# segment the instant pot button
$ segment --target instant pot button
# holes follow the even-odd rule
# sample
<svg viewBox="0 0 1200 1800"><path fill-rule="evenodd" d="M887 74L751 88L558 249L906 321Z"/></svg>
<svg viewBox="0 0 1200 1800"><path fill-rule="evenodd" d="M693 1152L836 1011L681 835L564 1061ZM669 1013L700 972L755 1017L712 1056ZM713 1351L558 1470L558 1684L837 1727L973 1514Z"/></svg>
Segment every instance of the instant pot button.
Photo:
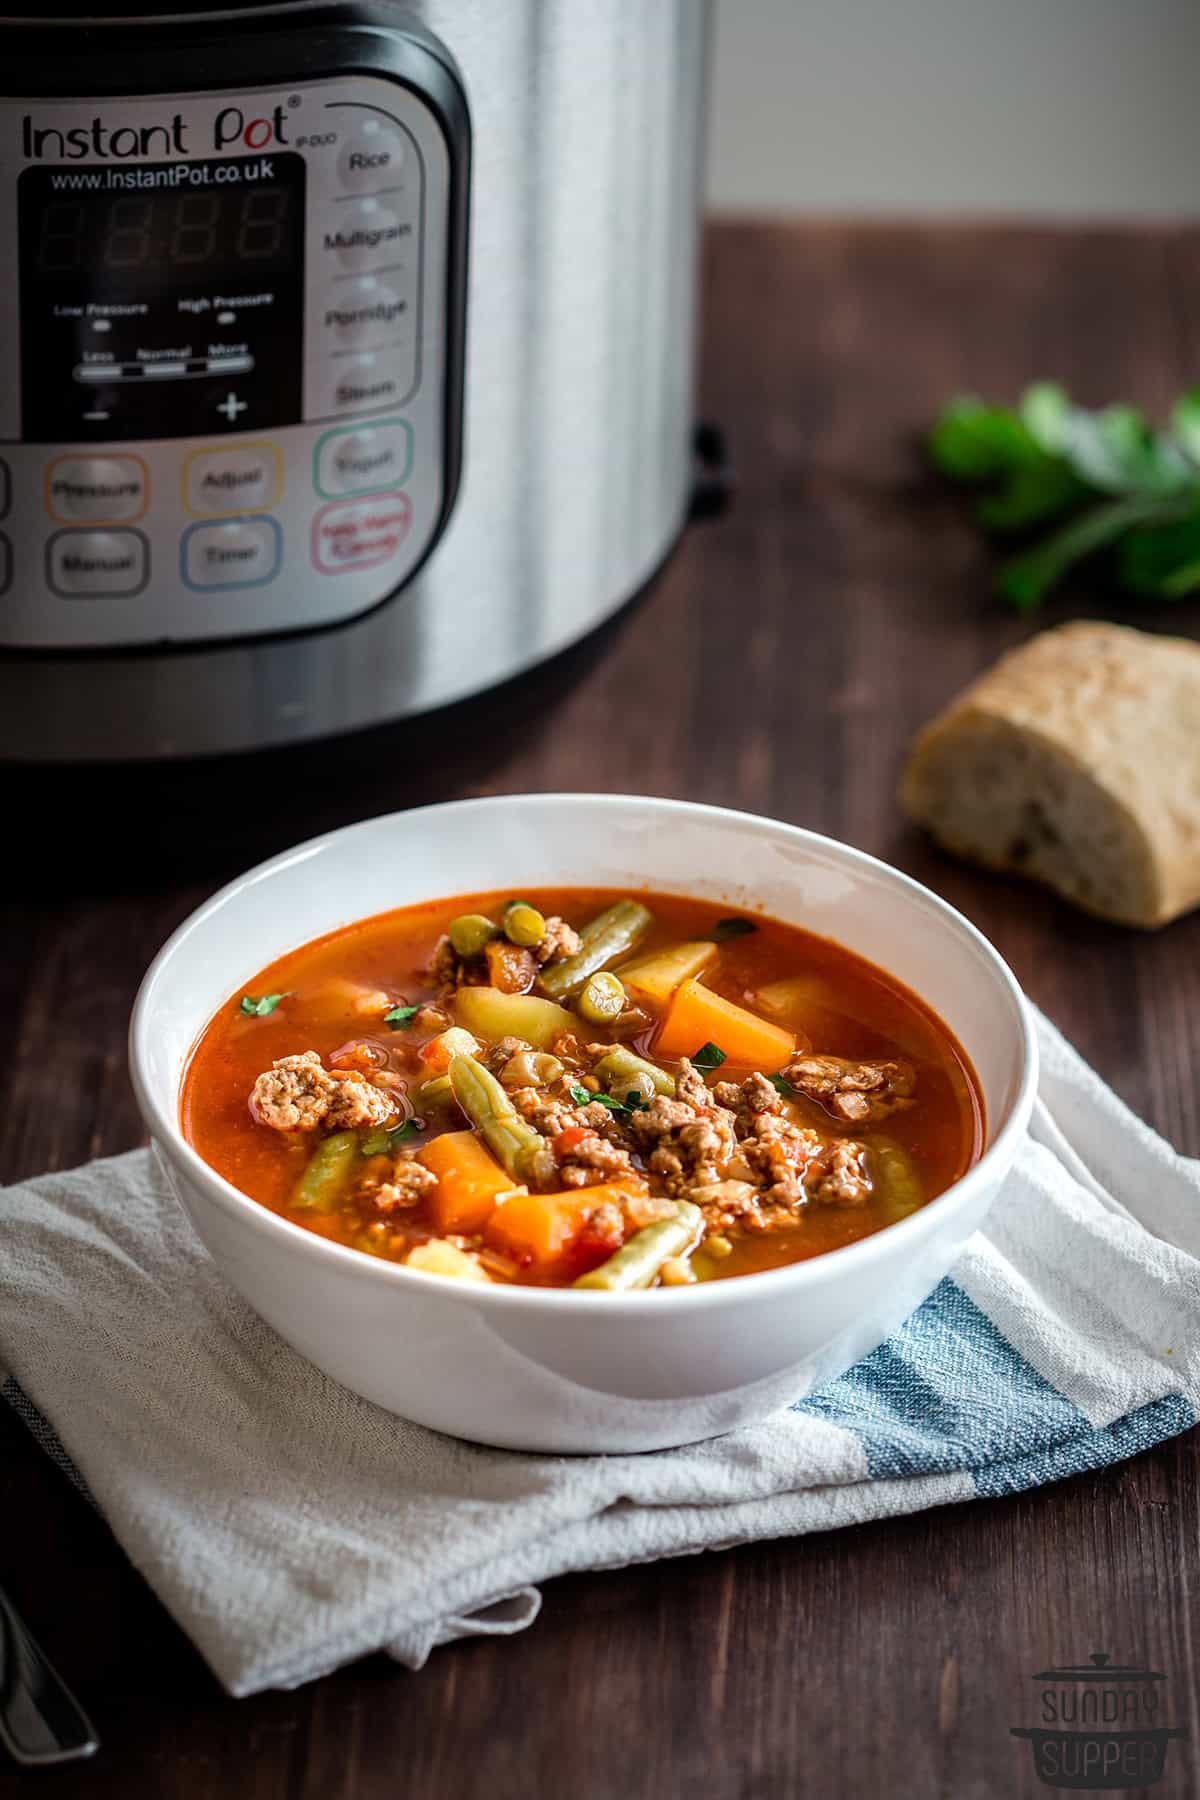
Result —
<svg viewBox="0 0 1200 1800"><path fill-rule="evenodd" d="M254 443L233 448L225 446L192 452L185 461L183 480L184 503L191 513L203 516L220 514L260 512L276 504L282 489L282 460L278 447L269 443Z"/></svg>
<svg viewBox="0 0 1200 1800"><path fill-rule="evenodd" d="M412 312L410 301L390 281L369 275L332 284L321 315L327 339L333 346L354 348L395 342L410 329Z"/></svg>
<svg viewBox="0 0 1200 1800"><path fill-rule="evenodd" d="M405 493L389 493L353 503L336 503L325 506L315 516L312 528L312 559L314 567L321 573L334 574L371 567L386 562L398 552L408 533L412 515L411 503Z"/></svg>
<svg viewBox="0 0 1200 1800"><path fill-rule="evenodd" d="M185 531L181 545L181 574L186 585L197 591L261 586L271 581L278 572L282 557L282 532L273 518L242 518L226 523L204 523L191 526Z"/></svg>
<svg viewBox="0 0 1200 1800"><path fill-rule="evenodd" d="M405 421L396 420L360 427L340 427L328 432L319 440L315 454L314 483L317 491L326 498L398 488L407 479L412 459L412 429Z"/></svg>
<svg viewBox="0 0 1200 1800"><path fill-rule="evenodd" d="M115 531L63 530L52 535L46 550L47 582L52 591L63 597L107 596L114 597L136 595L146 586L149 573L149 552L147 540L141 532L131 530Z"/></svg>
<svg viewBox="0 0 1200 1800"><path fill-rule="evenodd" d="M0 519L6 518L11 504L11 476L8 464L0 457Z"/></svg>
<svg viewBox="0 0 1200 1800"><path fill-rule="evenodd" d="M337 171L343 187L354 192L371 192L398 184L403 179L406 151L405 137L397 127L380 118L367 117L345 140L338 156Z"/></svg>
<svg viewBox="0 0 1200 1800"><path fill-rule="evenodd" d="M335 203L329 211L322 234L322 241L327 257L342 268L353 270L380 269L401 259L414 240L415 228L413 220L404 216L404 208L393 205L393 199L403 200L403 196L390 196L380 199L370 198Z"/></svg>
<svg viewBox="0 0 1200 1800"><path fill-rule="evenodd" d="M5 594L11 585L13 570L13 555L11 542L5 533L0 532L0 595Z"/></svg>
<svg viewBox="0 0 1200 1800"><path fill-rule="evenodd" d="M60 522L87 520L98 522L117 522L139 518L145 510L148 496L148 474L142 458L132 455L105 457L62 456L54 460L47 469L45 481L45 501L50 516Z"/></svg>
<svg viewBox="0 0 1200 1800"><path fill-rule="evenodd" d="M325 377L327 404L324 410L335 415L397 407L407 402L415 381L415 351L411 338L408 343L391 350L336 356L329 360Z"/></svg>

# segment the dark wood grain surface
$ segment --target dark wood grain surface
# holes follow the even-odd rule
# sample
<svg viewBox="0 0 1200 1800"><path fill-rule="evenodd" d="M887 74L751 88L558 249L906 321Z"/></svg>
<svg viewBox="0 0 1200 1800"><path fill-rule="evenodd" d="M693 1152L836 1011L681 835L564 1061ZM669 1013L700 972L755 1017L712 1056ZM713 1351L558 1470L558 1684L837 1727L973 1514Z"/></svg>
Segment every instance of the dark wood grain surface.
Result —
<svg viewBox="0 0 1200 1800"><path fill-rule="evenodd" d="M702 411L725 424L735 448L740 492L728 516L690 530L663 577L638 606L554 666L449 716L432 760L421 727L399 727L328 747L224 765L110 773L9 771L4 777L7 853L0 909L0 1176L10 1180L137 1144L141 1133L125 1071L124 1022L145 962L186 911L238 868L318 829L427 798L568 786L682 795L764 812L837 835L899 864L957 904L995 940L1029 991L1127 1100L1186 1151L1199 1154L1200 915L1145 937L1082 919L1043 895L946 861L901 823L893 799L908 736L966 678L1031 629L988 600L986 556L954 499L923 474L916 436L940 399L959 387L1007 397L1027 378L1057 375L1089 402L1129 397L1163 414L1174 391L1200 374L1200 233L1155 230L737 224L711 229L706 252ZM79 1496L0 1407L0 1576L92 1713L105 1742L95 1762L29 1777L0 1766L0 1797L80 1794L122 1800L440 1800L444 1796L908 1796L979 1800L1034 1793L1027 1748L1008 1733L1029 1716L1032 1672L1100 1649L1168 1671L1175 1720L1190 1727L1155 1795L1200 1791L1197 1644L1200 1579L1200 1433L1117 1468L1024 1495L821 1536L550 1583L541 1620L521 1638L446 1647L417 1675L374 1658L296 1693L229 1701ZM1200 604L1137 614L1147 628L1200 635ZM1084 590L1053 609L1132 619Z"/></svg>

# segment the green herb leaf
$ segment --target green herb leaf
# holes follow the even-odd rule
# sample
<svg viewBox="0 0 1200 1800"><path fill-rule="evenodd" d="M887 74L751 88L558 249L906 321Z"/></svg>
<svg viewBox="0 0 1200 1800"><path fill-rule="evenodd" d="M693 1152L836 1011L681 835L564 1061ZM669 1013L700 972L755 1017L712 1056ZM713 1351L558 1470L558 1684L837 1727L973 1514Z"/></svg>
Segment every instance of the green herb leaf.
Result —
<svg viewBox="0 0 1200 1800"><path fill-rule="evenodd" d="M630 1113L648 1109L649 1101L635 1090L631 1090L626 1096L624 1106Z"/></svg>
<svg viewBox="0 0 1200 1800"><path fill-rule="evenodd" d="M957 396L945 406L927 439L930 458L943 473L957 480L979 482L1002 475L1032 459L1040 448L1024 422L1009 408L991 406L972 396Z"/></svg>
<svg viewBox="0 0 1200 1800"><path fill-rule="evenodd" d="M593 1103L599 1103L615 1114L631 1113L645 1107L646 1103L634 1092L628 1095L625 1102L604 1093L593 1093L581 1086L573 1085L569 1088L569 1093L578 1106L582 1106Z"/></svg>
<svg viewBox="0 0 1200 1800"><path fill-rule="evenodd" d="M418 1135L424 1128L424 1121L414 1118L408 1118L395 1127L372 1132L360 1142L360 1153L364 1156L374 1156L391 1153L402 1143Z"/></svg>
<svg viewBox="0 0 1200 1800"><path fill-rule="evenodd" d="M756 932L758 928L756 924L743 917L730 917L718 920L713 928L707 935L709 941L720 943Z"/></svg>
<svg viewBox="0 0 1200 1800"><path fill-rule="evenodd" d="M1092 411L1073 404L1063 387L1043 381L1026 389L1018 409L991 406L971 397L959 397L947 403L929 435L928 451L936 466L954 479L987 487L974 510L978 522L988 532L1014 532L1057 521L1058 529L1002 568L996 586L1019 610L1033 610L1078 563L1100 555L1120 585L1135 594L1171 599L1200 588L1200 531L1193 535L1188 523L1200 514L1200 387L1187 391L1175 402L1169 431L1157 431L1138 408L1120 403ZM1169 528L1185 526L1177 536Z"/></svg>
<svg viewBox="0 0 1200 1800"><path fill-rule="evenodd" d="M1072 408L1068 392L1058 383L1040 382L1027 387L1021 399L1019 413L1021 421L1039 449L1051 456L1062 455L1068 442Z"/></svg>
<svg viewBox="0 0 1200 1800"><path fill-rule="evenodd" d="M1200 464L1200 388L1192 388L1178 398L1171 416L1171 429L1182 451L1194 463Z"/></svg>
<svg viewBox="0 0 1200 1800"><path fill-rule="evenodd" d="M695 1052L690 1059L694 1067L701 1070L712 1070L718 1068L727 1060L726 1053L709 1040Z"/></svg>
<svg viewBox="0 0 1200 1800"><path fill-rule="evenodd" d="M1177 515L1177 507L1157 497L1130 495L1092 507L1035 548L1003 566L998 577L998 588L1022 611L1034 610L1075 563L1118 542L1132 527L1157 521L1165 522Z"/></svg>
<svg viewBox="0 0 1200 1800"><path fill-rule="evenodd" d="M772 1086L782 1095L789 1096L797 1092L782 1074L776 1073L767 1077Z"/></svg>
<svg viewBox="0 0 1200 1800"><path fill-rule="evenodd" d="M1200 559L1200 505L1185 516L1157 525L1147 525L1131 530L1121 542L1119 550L1119 571L1122 584L1133 593L1174 598L1192 590L1197 563Z"/></svg>
<svg viewBox="0 0 1200 1800"><path fill-rule="evenodd" d="M257 997L245 994L241 997L240 1010L245 1016L264 1017L272 1014L280 1000L288 996L286 992L262 995Z"/></svg>
<svg viewBox="0 0 1200 1800"><path fill-rule="evenodd" d="M398 1029L410 1022L420 1008L418 1004L398 1005L385 1014L383 1022L393 1029Z"/></svg>
<svg viewBox="0 0 1200 1800"><path fill-rule="evenodd" d="M1074 408L1070 418L1065 453L1076 474L1090 486L1107 493L1177 495L1192 483L1196 474L1177 446L1168 438L1155 433L1137 408L1116 404L1094 413Z"/></svg>
<svg viewBox="0 0 1200 1800"><path fill-rule="evenodd" d="M1001 532L1021 531L1056 517L1088 497L1090 491L1064 460L1040 453L1034 460L1014 469L1001 487L977 503L974 510L977 521L985 530Z"/></svg>

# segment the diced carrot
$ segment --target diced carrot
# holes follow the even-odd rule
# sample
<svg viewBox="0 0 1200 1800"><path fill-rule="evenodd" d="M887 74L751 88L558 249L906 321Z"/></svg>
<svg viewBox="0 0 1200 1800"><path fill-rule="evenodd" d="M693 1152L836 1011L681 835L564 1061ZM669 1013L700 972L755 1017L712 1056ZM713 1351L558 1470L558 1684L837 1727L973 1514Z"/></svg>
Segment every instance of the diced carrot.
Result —
<svg viewBox="0 0 1200 1800"><path fill-rule="evenodd" d="M560 1161L579 1145L585 1138L596 1135L590 1127L576 1126L565 1128L556 1134L551 1142L552 1153Z"/></svg>
<svg viewBox="0 0 1200 1800"><path fill-rule="evenodd" d="M551 1193L519 1193L499 1203L485 1228L486 1239L525 1266L534 1265L543 1273L564 1262L572 1253L590 1217L602 1204L629 1198L629 1189L613 1183Z"/></svg>
<svg viewBox="0 0 1200 1800"><path fill-rule="evenodd" d="M709 1041L722 1049L731 1063L772 1073L779 1071L795 1053L795 1035L761 1018L704 986L692 978L678 986L653 1046L658 1053L669 1057L691 1056Z"/></svg>
<svg viewBox="0 0 1200 1800"><path fill-rule="evenodd" d="M518 1191L512 1179L470 1129L438 1135L420 1151L417 1159L438 1178L438 1186L427 1202L430 1220L440 1233L472 1233L480 1230L491 1215L500 1197Z"/></svg>

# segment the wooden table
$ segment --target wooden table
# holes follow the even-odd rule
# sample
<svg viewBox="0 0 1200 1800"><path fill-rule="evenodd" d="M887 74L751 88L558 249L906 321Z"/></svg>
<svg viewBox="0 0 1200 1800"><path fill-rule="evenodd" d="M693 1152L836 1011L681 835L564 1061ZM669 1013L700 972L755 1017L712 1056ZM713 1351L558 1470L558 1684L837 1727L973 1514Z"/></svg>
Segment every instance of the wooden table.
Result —
<svg viewBox="0 0 1200 1800"><path fill-rule="evenodd" d="M955 866L903 826L893 801L901 755L911 732L969 675L1032 629L988 600L988 558L953 499L923 474L916 436L942 398L961 387L1007 398L1027 379L1053 373L1090 402L1134 398L1158 413L1200 370L1200 234L1172 231L722 223L707 241L702 409L730 431L740 490L728 516L692 530L644 603L553 667L447 717L431 757L427 728L398 727L339 745L233 764L114 775L8 773L0 999L8 1046L0 1078L0 1175L9 1180L135 1145L141 1134L125 1070L124 1023L144 963L181 916L236 868L321 828L432 797L570 786L678 795L760 811L837 835L895 862L944 894L993 937L1029 991L1132 1105L1188 1152L1200 1153L1200 915L1147 938L1087 921L1035 892ZM85 1794L122 1800L430 1800L463 1796L915 1796L976 1800L1033 1793L1027 1750L1007 1730L1028 1717L1031 1673L1100 1649L1168 1671L1176 1720L1191 1725L1155 1795L1184 1796L1200 1787L1196 1652L1200 1580L1199 1433L1122 1466L1024 1495L847 1531L549 1584L541 1621L522 1638L442 1648L419 1675L374 1658L296 1693L229 1701L84 1503L0 1407L1 1577L91 1711L105 1740L95 1763L31 1777L0 1770L0 1796ZM1136 614L1150 628L1200 634L1200 604ZM1086 595L1053 611L1111 611Z"/></svg>

